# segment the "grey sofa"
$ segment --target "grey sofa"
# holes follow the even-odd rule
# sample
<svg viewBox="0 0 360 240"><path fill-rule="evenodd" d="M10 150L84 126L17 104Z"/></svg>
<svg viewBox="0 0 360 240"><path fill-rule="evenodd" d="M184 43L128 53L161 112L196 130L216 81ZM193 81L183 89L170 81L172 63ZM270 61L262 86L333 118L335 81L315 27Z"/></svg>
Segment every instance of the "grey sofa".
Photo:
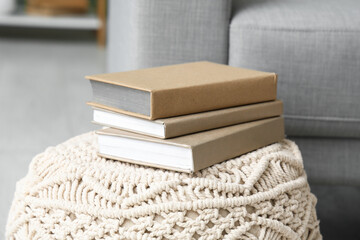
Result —
<svg viewBox="0 0 360 240"><path fill-rule="evenodd" d="M111 0L109 6L108 59L108 70L112 72L192 61L207 60L242 67L274 72L279 74L278 95L284 102L284 111L286 122L286 130L288 137L296 141L302 151L309 180L313 191L318 197L318 211L321 229L325 239L360 239L360 233L357 229L360 222L360 115L360 1L356 0L271 0L236 0L232 2L227 0Z"/></svg>

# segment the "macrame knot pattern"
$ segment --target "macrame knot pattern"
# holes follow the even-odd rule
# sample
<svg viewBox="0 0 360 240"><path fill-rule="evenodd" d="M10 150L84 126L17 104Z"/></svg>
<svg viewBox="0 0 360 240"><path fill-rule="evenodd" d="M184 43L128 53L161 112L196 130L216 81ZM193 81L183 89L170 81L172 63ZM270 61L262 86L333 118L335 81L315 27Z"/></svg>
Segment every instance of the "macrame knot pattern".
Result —
<svg viewBox="0 0 360 240"><path fill-rule="evenodd" d="M27 176L18 182L14 199L9 215L6 233L7 239L157 239L161 240L174 239L300 239L321 239L318 222L315 211L316 199L311 193L303 167L301 155L296 144L288 140L277 143L213 166L193 174L180 173L109 160L96 156L97 146L96 135L92 132L71 139L64 143L47 149L32 160Z"/></svg>

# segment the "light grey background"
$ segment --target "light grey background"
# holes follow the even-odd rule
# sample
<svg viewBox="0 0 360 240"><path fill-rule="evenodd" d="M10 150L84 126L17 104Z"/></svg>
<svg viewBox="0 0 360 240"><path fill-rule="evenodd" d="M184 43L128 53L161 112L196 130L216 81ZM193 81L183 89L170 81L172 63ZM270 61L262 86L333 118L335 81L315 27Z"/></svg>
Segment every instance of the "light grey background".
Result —
<svg viewBox="0 0 360 240"><path fill-rule="evenodd" d="M97 128L91 124L91 109L84 103L91 98L90 84L84 79L84 75L104 72L105 60L105 50L97 47L94 33L88 32L74 32L55 30L51 31L22 29L8 29L0 28L0 35L0 239L4 238L6 220L15 189L15 183L26 174L30 162L33 156L50 146L56 145L73 136Z"/></svg>

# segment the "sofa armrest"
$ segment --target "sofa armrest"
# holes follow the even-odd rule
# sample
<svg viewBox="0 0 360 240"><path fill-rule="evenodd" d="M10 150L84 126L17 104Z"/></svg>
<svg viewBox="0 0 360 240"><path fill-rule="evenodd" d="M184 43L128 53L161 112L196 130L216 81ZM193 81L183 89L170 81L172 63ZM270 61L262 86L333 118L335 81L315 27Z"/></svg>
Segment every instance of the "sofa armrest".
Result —
<svg viewBox="0 0 360 240"><path fill-rule="evenodd" d="M222 63L228 63L228 46L229 24L231 8L231 0L120 0L110 0L109 8L108 31L108 70L112 72L128 70L193 61L207 60Z"/></svg>

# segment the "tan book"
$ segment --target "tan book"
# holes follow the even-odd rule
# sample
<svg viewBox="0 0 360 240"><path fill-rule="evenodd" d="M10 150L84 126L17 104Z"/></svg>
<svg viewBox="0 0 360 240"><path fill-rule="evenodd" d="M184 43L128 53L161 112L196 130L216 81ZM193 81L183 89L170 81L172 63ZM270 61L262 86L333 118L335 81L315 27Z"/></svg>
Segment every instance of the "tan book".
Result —
<svg viewBox="0 0 360 240"><path fill-rule="evenodd" d="M51 16L55 15L74 14L86 13L88 11L89 5L89 1L87 0L27 0L26 3L26 11L28 14L35 15L42 15Z"/></svg>
<svg viewBox="0 0 360 240"><path fill-rule="evenodd" d="M89 5L89 1L87 0L26 0L27 5L33 6L36 7L53 8L54 9L58 8L59 9L76 9L87 10Z"/></svg>
<svg viewBox="0 0 360 240"><path fill-rule="evenodd" d="M111 128L101 130L97 131L99 148L98 154L104 157L137 164L167 169L184 172L194 172L199 170L265 146L278 141L284 138L284 126L282 117L276 117L216 129L183 136L170 139L160 139Z"/></svg>
<svg viewBox="0 0 360 240"><path fill-rule="evenodd" d="M93 122L102 125L147 135L163 139L175 137L198 132L218 128L246 122L279 116L283 113L283 105L281 100L267 102L254 104L235 107L198 113L179 116L168 118L153 120L149 120L127 115L98 108L93 108Z"/></svg>
<svg viewBox="0 0 360 240"><path fill-rule="evenodd" d="M93 99L90 105L96 107L105 108L112 111L116 111L130 115L152 120L225 108L267 101L276 100L276 95L277 77L275 73L269 73L252 70L238 68L225 65L208 62L196 62L190 63L159 67L125 72L102 74L87 76L91 83L93 91Z"/></svg>

